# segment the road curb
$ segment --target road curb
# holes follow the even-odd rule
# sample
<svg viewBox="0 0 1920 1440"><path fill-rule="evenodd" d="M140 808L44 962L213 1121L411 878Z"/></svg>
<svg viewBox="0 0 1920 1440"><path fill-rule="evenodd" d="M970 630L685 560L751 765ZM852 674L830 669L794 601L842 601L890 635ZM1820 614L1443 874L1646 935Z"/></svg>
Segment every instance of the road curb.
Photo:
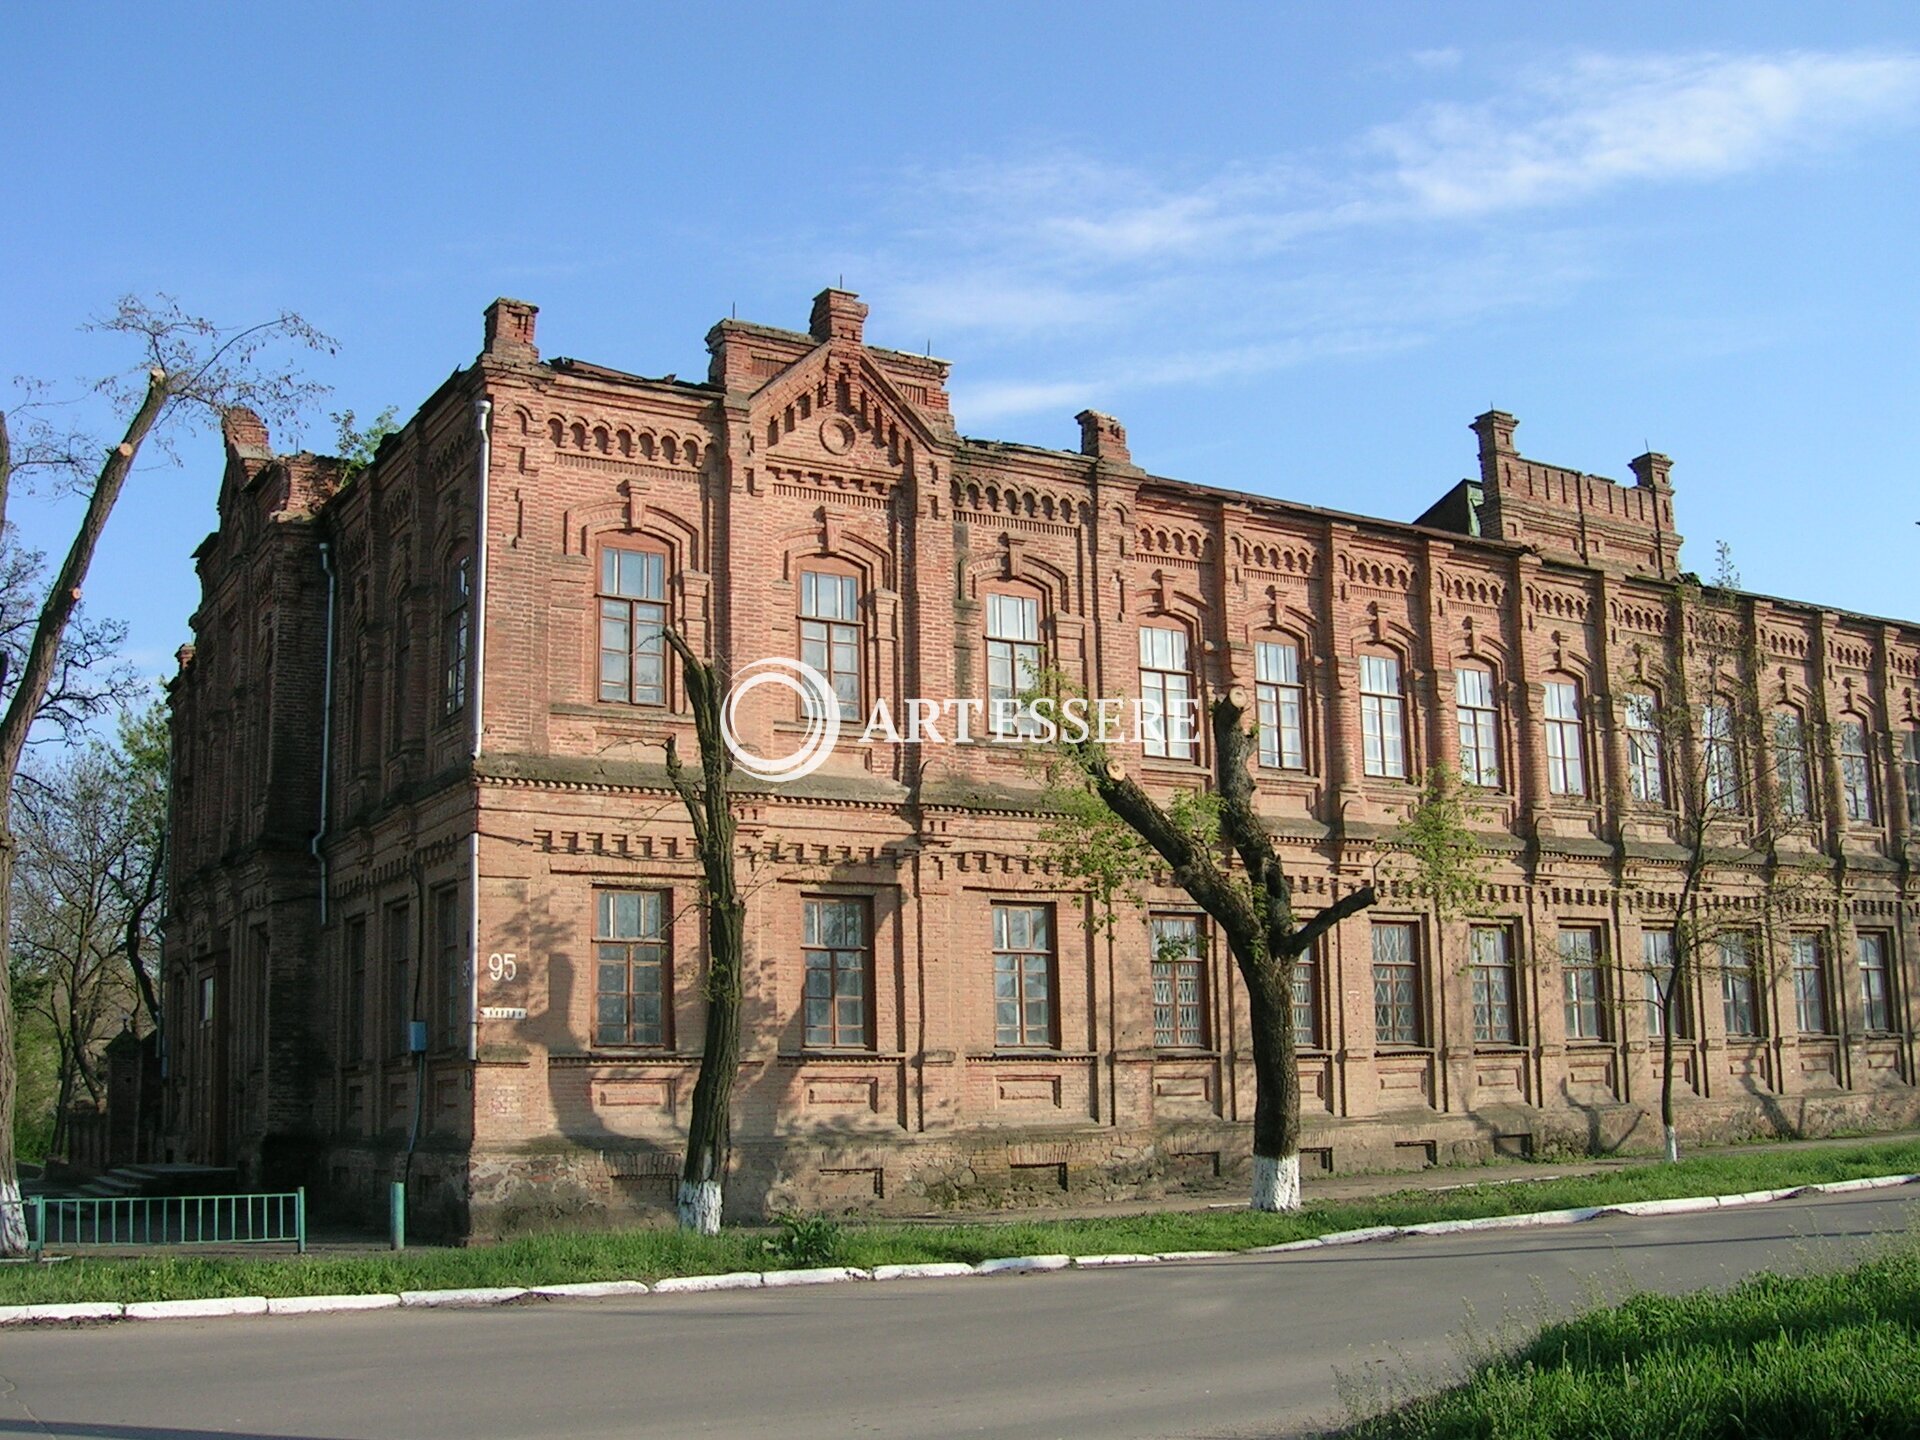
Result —
<svg viewBox="0 0 1920 1440"><path fill-rule="evenodd" d="M1878 1190L1920 1183L1920 1174L1900 1174L1820 1183L1722 1196L1685 1197L1395 1226L1376 1226L1237 1251L1211 1250L1100 1254L1075 1257L1059 1254L998 1257L972 1264L941 1262L883 1265L868 1269L842 1267L670 1277L654 1282L616 1280L528 1287L484 1287L377 1294L280 1297L236 1297L127 1303L87 1302L0 1306L0 1327L119 1320L153 1320L268 1315L289 1316L398 1308L420 1309L489 1307L530 1296L551 1300L593 1299L653 1294L666 1295L913 1279L954 1279L1007 1274L1030 1274L1284 1253L1413 1237L1572 1225L1604 1217L1653 1217L1763 1204L1790 1198Z"/></svg>

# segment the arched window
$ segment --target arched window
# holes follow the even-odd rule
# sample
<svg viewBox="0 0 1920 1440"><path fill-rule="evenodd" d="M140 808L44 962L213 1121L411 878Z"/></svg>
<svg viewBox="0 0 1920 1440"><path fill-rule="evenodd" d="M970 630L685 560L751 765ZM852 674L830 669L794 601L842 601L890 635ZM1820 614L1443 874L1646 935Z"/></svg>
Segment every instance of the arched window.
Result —
<svg viewBox="0 0 1920 1440"><path fill-rule="evenodd" d="M1625 731L1627 750L1629 793L1634 800L1650 804L1662 804L1665 800L1662 747L1657 700L1651 693L1635 692L1627 695L1625 707Z"/></svg>
<svg viewBox="0 0 1920 1440"><path fill-rule="evenodd" d="M1139 633L1139 657L1141 692L1140 730L1145 754L1152 757L1191 760L1196 756L1196 719L1193 680L1189 667L1187 631L1177 626L1143 626Z"/></svg>
<svg viewBox="0 0 1920 1440"><path fill-rule="evenodd" d="M1463 666L1455 670L1461 778L1467 784L1493 789L1500 787L1498 720L1493 678L1487 669L1476 666Z"/></svg>
<svg viewBox="0 0 1920 1440"><path fill-rule="evenodd" d="M1837 727L1843 798L1847 819L1853 823L1872 824L1875 818L1866 724L1855 716L1842 717Z"/></svg>
<svg viewBox="0 0 1920 1440"><path fill-rule="evenodd" d="M1401 680L1401 668L1397 657L1384 654L1362 654L1359 658L1364 773L1368 775L1389 778L1405 778L1407 773L1405 734L1405 703Z"/></svg>
<svg viewBox="0 0 1920 1440"><path fill-rule="evenodd" d="M663 707L668 701L664 632L668 619L665 554L632 545L607 545L601 549L599 583L599 698L604 702Z"/></svg>
<svg viewBox="0 0 1920 1440"><path fill-rule="evenodd" d="M1304 693L1300 675L1299 649L1291 639L1258 640L1255 646L1256 688L1259 763L1265 767L1301 770L1306 768L1304 738Z"/></svg>
<svg viewBox="0 0 1920 1440"><path fill-rule="evenodd" d="M1806 747L1805 729L1801 713L1795 708L1781 707L1774 712L1772 730L1773 755L1777 805L1782 819L1799 820L1808 818L1812 812L1812 793Z"/></svg>
<svg viewBox="0 0 1920 1440"><path fill-rule="evenodd" d="M1583 796L1587 793L1578 684L1570 679L1549 679L1545 684L1544 722L1548 765L1548 790L1554 795Z"/></svg>
<svg viewBox="0 0 1920 1440"><path fill-rule="evenodd" d="M1044 665L1039 598L1034 594L1013 591L990 593L987 597L986 641L988 680L988 713L990 733L998 738L1033 733L1038 726L1027 699L1037 686Z"/></svg>
<svg viewBox="0 0 1920 1440"><path fill-rule="evenodd" d="M1722 697L1707 701L1701 708L1701 736L1703 771L1703 798L1709 817L1738 810L1740 806L1740 775L1734 728L1734 709L1731 701Z"/></svg>
<svg viewBox="0 0 1920 1440"><path fill-rule="evenodd" d="M823 568L801 570L800 631L802 660L825 676L838 701L842 720L859 720L863 693L861 658L864 646L860 613L860 584L857 576L844 570Z"/></svg>

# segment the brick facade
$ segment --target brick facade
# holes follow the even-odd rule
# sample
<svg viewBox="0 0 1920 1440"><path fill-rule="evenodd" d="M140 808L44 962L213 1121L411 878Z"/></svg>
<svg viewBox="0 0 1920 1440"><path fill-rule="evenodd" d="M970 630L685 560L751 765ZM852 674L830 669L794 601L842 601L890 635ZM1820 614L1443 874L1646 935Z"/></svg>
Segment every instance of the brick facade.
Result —
<svg viewBox="0 0 1920 1440"><path fill-rule="evenodd" d="M1411 526L1165 479L1134 466L1119 422L1087 411L1079 454L959 437L947 402L945 362L866 346L858 298L827 290L803 333L721 321L704 384L538 357L534 306L502 299L487 310L484 345L355 476L327 457L275 454L252 416L231 417L218 530L197 553L204 595L172 692L177 763L166 988L172 1025L168 1132L178 1158L238 1163L258 1183L302 1179L363 1205L404 1172L421 1222L475 1234L659 1207L671 1196L701 1037L702 938L690 830L664 783L663 741L694 747L674 667L641 675L615 625L665 613L699 652L737 665L802 647L803 575L847 577L855 603L835 633L865 706L988 695L991 613L1034 616L1043 657L1099 696L1139 694L1141 627L1178 632L1197 697L1261 681L1262 645L1293 645L1299 723L1258 788L1307 910L1369 878L1429 763L1462 760L1455 671L1485 670L1496 784L1485 796L1488 916L1443 921L1401 889L1332 933L1301 1006L1307 1167L1376 1168L1552 1149L1656 1148L1658 1083L1636 957L1679 882L1672 812L1630 797L1622 683L1635 642L1663 643L1680 558L1666 457L1640 456L1628 485L1522 458L1503 412L1477 419L1481 469ZM1108 933L1036 850L1035 775L976 715L971 744L843 743L815 775L741 795L749 954L731 1213L797 1208L898 1210L1161 1189L1243 1172L1253 1091L1243 996L1223 946L1202 927L1198 965L1165 967L1159 1027L1148 916L1128 909ZM1826 1030L1801 1034L1785 933L1760 968L1758 1036L1728 1036L1711 987L1694 996L1681 1129L1696 1138L1915 1123L1916 774L1920 627L1749 595L1740 599L1752 671L1808 715L1815 799L1804 847L1840 875L1844 895L1806 922L1825 938ZM1499 925L1511 958L1512 1042L1476 1042L1469 927ZM764 690L742 706L744 736L769 754L790 749L804 726L791 701ZM1401 1012L1377 1013L1374 928L1396 923L1413 945ZM1850 821L1834 735L1846 715L1865 725L1871 818ZM1590 927L1600 972L1591 1014L1567 1005L1559 936ZM995 908L1040 915L1035 979L996 957ZM1155 786L1204 785L1204 756L1154 758L1127 744L1122 758ZM1585 794L1555 793L1547 728L1554 718L1578 737ZM1378 676L1397 672L1403 779L1380 759ZM1869 1014L1852 947L1863 934L1887 956L1886 1012ZM657 894L660 931L602 918L603 895ZM1045 1000L1016 1035L996 1005L996 974ZM634 585L603 583L608 552L659 557ZM1760 884L1759 867L1717 881L1730 905ZM808 1010L808 956L838 1002ZM1184 894L1160 889L1151 916L1193 915Z"/></svg>

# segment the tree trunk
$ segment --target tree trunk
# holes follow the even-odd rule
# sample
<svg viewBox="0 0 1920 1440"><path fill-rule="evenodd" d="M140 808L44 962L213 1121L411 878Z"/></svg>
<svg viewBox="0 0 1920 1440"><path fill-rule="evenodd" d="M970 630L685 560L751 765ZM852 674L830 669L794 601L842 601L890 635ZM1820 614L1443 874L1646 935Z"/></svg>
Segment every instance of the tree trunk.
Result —
<svg viewBox="0 0 1920 1440"><path fill-rule="evenodd" d="M736 828L728 782L732 765L720 725L722 696L715 669L697 658L676 631L668 629L664 636L680 660L694 717L702 776L697 787L687 774L671 738L665 747L669 778L688 811L702 868L707 926L709 968L705 990L707 1010L703 1051L692 1102L685 1158L677 1198L680 1228L710 1235L717 1233L722 1216L724 1183L729 1159L731 1096L739 1065L745 903L739 891L735 868Z"/></svg>
<svg viewBox="0 0 1920 1440"><path fill-rule="evenodd" d="M1256 1088L1252 1146L1253 1162L1251 1208L1257 1211L1293 1211L1301 1204L1299 1166L1300 1100L1292 1018L1291 963L1267 959L1262 963L1240 965L1247 982Z"/></svg>
<svg viewBox="0 0 1920 1440"><path fill-rule="evenodd" d="M14 1014L11 992L11 969L0 974L0 1256L17 1256L26 1253L28 1241L15 1152L16 1064L14 1046ZM14 846L10 825L10 790L0 790L0 954L11 955L4 943L10 932Z"/></svg>

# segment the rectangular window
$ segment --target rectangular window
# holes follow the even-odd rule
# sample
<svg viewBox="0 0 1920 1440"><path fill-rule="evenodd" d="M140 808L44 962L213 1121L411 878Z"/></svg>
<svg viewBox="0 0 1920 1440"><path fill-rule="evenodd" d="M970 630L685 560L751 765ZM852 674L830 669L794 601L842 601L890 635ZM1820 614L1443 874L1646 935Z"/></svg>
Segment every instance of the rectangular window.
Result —
<svg viewBox="0 0 1920 1440"><path fill-rule="evenodd" d="M1819 937L1810 933L1791 936L1792 961L1798 1030L1804 1034L1830 1034L1824 968Z"/></svg>
<svg viewBox="0 0 1920 1440"><path fill-rule="evenodd" d="M445 656L443 691L443 712L450 716L464 708L467 697L471 639L471 556L460 556L453 563L447 588L443 625Z"/></svg>
<svg viewBox="0 0 1920 1440"><path fill-rule="evenodd" d="M1042 666L1038 599L994 593L987 598L987 637L989 721L992 735L1001 736L1035 733L1038 727L1028 699L1037 687Z"/></svg>
<svg viewBox="0 0 1920 1440"><path fill-rule="evenodd" d="M1659 729L1657 703L1653 695L1642 692L1629 695L1626 700L1625 719L1630 794L1635 801L1660 805L1665 800L1661 740Z"/></svg>
<svg viewBox="0 0 1920 1440"><path fill-rule="evenodd" d="M364 917L348 921L345 934L345 994L344 998L345 1028L344 1045L347 1065L360 1065L365 1059L366 1029L367 937Z"/></svg>
<svg viewBox="0 0 1920 1440"><path fill-rule="evenodd" d="M1773 719L1773 742L1777 799L1782 818L1792 820L1809 818L1812 810L1811 785L1802 718L1797 711L1781 709L1775 712Z"/></svg>
<svg viewBox="0 0 1920 1440"><path fill-rule="evenodd" d="M647 890L596 890L594 942L596 973L595 1044L601 1046L666 1046L669 1042L669 988L666 892Z"/></svg>
<svg viewBox="0 0 1920 1440"><path fill-rule="evenodd" d="M854 576L804 570L801 574L801 659L826 677L838 701L842 720L859 720L862 696L860 652L862 647L858 583Z"/></svg>
<svg viewBox="0 0 1920 1440"><path fill-rule="evenodd" d="M1410 1046L1424 1043L1420 1009L1420 990L1414 925L1406 923L1380 922L1371 927L1377 1043L1383 1046Z"/></svg>
<svg viewBox="0 0 1920 1440"><path fill-rule="evenodd" d="M1743 935L1721 936L1717 943L1722 979L1725 1030L1729 1036L1754 1037L1762 1034L1755 969L1749 939Z"/></svg>
<svg viewBox="0 0 1920 1440"><path fill-rule="evenodd" d="M1203 936L1200 920L1191 916L1155 916L1149 924L1153 951L1151 973L1156 1046L1164 1048L1203 1048L1206 1042Z"/></svg>
<svg viewBox="0 0 1920 1440"><path fill-rule="evenodd" d="M203 1026L213 1026L215 1014L216 984L214 975L210 972L201 976L199 994L199 1023Z"/></svg>
<svg viewBox="0 0 1920 1440"><path fill-rule="evenodd" d="M439 994L437 1042L441 1048L451 1049L464 1043L468 1020L467 990L468 948L465 942L465 927L461 909L462 892L457 886L443 886L432 893L434 933L435 981Z"/></svg>
<svg viewBox="0 0 1920 1440"><path fill-rule="evenodd" d="M1549 792L1560 795L1582 796L1586 794L1579 702L1577 686L1570 682L1549 681L1545 685L1545 736L1547 745Z"/></svg>
<svg viewBox="0 0 1920 1440"><path fill-rule="evenodd" d="M1589 928L1560 930L1558 946L1562 970L1566 1038L1570 1040L1601 1041L1608 1039L1606 985L1599 931Z"/></svg>
<svg viewBox="0 0 1920 1440"><path fill-rule="evenodd" d="M1361 655L1360 660L1360 680L1364 771L1367 775L1389 778L1405 778L1407 771L1404 704L1398 660L1389 656Z"/></svg>
<svg viewBox="0 0 1920 1440"><path fill-rule="evenodd" d="M1467 784L1497 789L1500 783L1498 754L1497 721L1492 676L1485 670L1465 668L1456 671L1456 682L1461 778Z"/></svg>
<svg viewBox="0 0 1920 1440"><path fill-rule="evenodd" d="M1515 1044L1518 1038L1514 999L1514 976L1509 931L1503 927L1473 927L1469 933L1469 954L1473 988L1475 1040L1488 1044Z"/></svg>
<svg viewBox="0 0 1920 1440"><path fill-rule="evenodd" d="M804 1044L810 1049L865 1048L872 1046L870 998L871 952L867 903L864 899L819 897L804 900L803 943L805 962L804 999Z"/></svg>
<svg viewBox="0 0 1920 1440"><path fill-rule="evenodd" d="M1902 768L1906 798L1906 809L1910 829L1920 834L1920 726L1906 729L1902 743Z"/></svg>
<svg viewBox="0 0 1920 1440"><path fill-rule="evenodd" d="M1870 824L1875 821L1866 728L1861 721L1843 718L1837 725L1843 798L1846 815L1850 822Z"/></svg>
<svg viewBox="0 0 1920 1440"><path fill-rule="evenodd" d="M1000 1048L1050 1048L1055 1044L1053 1022L1053 923L1051 906L994 905L992 911L994 939L996 1046Z"/></svg>
<svg viewBox="0 0 1920 1440"><path fill-rule="evenodd" d="M605 547L601 552L599 586L599 697L602 701L661 707L667 703L667 676L664 631L667 621L665 558L661 553Z"/></svg>
<svg viewBox="0 0 1920 1440"><path fill-rule="evenodd" d="M1317 1049L1323 1046L1321 1031L1321 970L1320 957L1317 947L1295 959L1292 981L1292 1002L1295 1045L1297 1049Z"/></svg>
<svg viewBox="0 0 1920 1440"><path fill-rule="evenodd" d="M1257 717L1260 764L1271 768L1304 769L1303 698L1297 647L1290 643L1263 641L1255 645Z"/></svg>
<svg viewBox="0 0 1920 1440"><path fill-rule="evenodd" d="M1642 933L1642 960L1645 976L1648 1035L1656 1039L1663 1037L1665 1024L1662 1000L1665 989L1673 983L1676 960L1676 938L1674 932L1665 930L1649 930ZM1678 1039L1691 1037L1689 998L1684 992L1673 995L1674 1036Z"/></svg>
<svg viewBox="0 0 1920 1440"><path fill-rule="evenodd" d="M1144 752L1147 756L1188 760L1195 758L1196 720L1191 676L1188 667L1188 636L1183 629L1164 627L1142 627L1139 633L1139 657L1141 688L1141 729Z"/></svg>
<svg viewBox="0 0 1920 1440"><path fill-rule="evenodd" d="M1709 819L1740 809L1740 780L1731 703L1712 700L1701 707L1701 730L1704 764L1704 797Z"/></svg>
<svg viewBox="0 0 1920 1440"><path fill-rule="evenodd" d="M383 956L387 967L388 989L387 1021L392 1052L403 1056L411 1051L410 1025L414 1017L410 907L405 902L387 906L383 914Z"/></svg>
<svg viewBox="0 0 1920 1440"><path fill-rule="evenodd" d="M1888 937L1881 933L1862 933L1857 936L1857 955L1863 1006L1863 1023L1868 1032L1887 1033L1893 1031L1891 998L1889 984Z"/></svg>

